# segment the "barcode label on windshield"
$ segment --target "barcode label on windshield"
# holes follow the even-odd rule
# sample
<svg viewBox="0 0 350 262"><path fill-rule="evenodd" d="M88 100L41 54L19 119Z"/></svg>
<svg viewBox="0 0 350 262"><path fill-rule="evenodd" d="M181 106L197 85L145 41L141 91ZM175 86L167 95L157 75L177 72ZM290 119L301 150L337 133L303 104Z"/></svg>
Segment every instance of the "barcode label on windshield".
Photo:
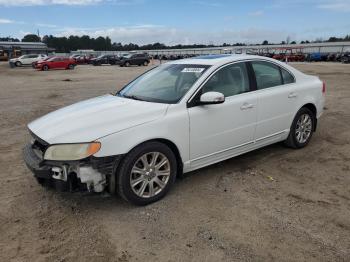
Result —
<svg viewBox="0 0 350 262"><path fill-rule="evenodd" d="M204 71L204 68L185 68L180 72L193 73L200 73Z"/></svg>

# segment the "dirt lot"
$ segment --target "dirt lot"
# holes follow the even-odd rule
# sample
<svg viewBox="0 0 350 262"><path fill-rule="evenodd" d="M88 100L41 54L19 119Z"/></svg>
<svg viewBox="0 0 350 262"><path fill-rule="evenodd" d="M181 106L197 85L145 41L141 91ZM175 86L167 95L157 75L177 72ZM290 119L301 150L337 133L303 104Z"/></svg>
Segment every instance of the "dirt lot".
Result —
<svg viewBox="0 0 350 262"><path fill-rule="evenodd" d="M145 67L124 68L109 66L96 67L79 65L74 71L63 71L38 72L28 68L11 69L3 62L0 66L0 146L0 261L350 261L350 69L350 65L327 63L294 65L306 73L317 75L327 82L327 109L309 146L301 150L292 150L277 144L188 174L184 179L178 180L171 192L160 202L144 207L131 206L120 199L103 195L62 194L42 188L36 182L23 163L21 149L29 138L25 124L40 116L65 105L116 90L135 76L144 71Z"/></svg>

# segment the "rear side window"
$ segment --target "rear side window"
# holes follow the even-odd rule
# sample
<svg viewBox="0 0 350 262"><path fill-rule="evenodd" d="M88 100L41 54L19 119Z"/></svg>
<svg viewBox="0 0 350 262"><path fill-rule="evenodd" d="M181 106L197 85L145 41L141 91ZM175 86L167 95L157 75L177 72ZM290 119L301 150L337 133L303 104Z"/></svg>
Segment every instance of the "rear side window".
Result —
<svg viewBox="0 0 350 262"><path fill-rule="evenodd" d="M283 84L282 78L279 67L271 63L267 62L259 61L255 61L257 62L251 62L256 78L257 85L257 89L263 89L271 87L278 86Z"/></svg>
<svg viewBox="0 0 350 262"><path fill-rule="evenodd" d="M281 67L281 71L283 79L284 84L288 84L296 82L295 81L293 75L286 70L282 68Z"/></svg>

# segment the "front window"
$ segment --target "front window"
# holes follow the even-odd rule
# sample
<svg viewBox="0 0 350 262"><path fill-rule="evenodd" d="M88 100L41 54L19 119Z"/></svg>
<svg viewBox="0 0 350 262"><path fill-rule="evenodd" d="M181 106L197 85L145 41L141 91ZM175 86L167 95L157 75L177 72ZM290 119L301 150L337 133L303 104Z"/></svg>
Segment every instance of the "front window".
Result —
<svg viewBox="0 0 350 262"><path fill-rule="evenodd" d="M234 63L236 64L229 65L221 69L212 76L205 84L202 89L202 94L213 91L222 93L226 97L237 95L242 93L249 92L250 88L249 83L249 79L247 69L245 63Z"/></svg>
<svg viewBox="0 0 350 262"><path fill-rule="evenodd" d="M134 99L152 102L167 103L177 103L182 98L198 79L209 67L208 65L182 64L164 64L142 75L123 88L117 95Z"/></svg>

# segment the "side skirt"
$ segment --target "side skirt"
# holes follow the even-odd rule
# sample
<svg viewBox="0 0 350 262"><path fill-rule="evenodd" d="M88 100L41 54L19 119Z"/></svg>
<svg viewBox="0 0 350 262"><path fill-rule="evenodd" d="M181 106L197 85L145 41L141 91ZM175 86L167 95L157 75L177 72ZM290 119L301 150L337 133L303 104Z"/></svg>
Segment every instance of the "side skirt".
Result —
<svg viewBox="0 0 350 262"><path fill-rule="evenodd" d="M204 156L194 159L190 161L189 165L185 165L184 173L185 173L217 163L231 158L239 155L244 154L262 147L282 141L284 141L288 136L290 130L286 130L261 138L255 141L253 141L237 146L233 147Z"/></svg>

